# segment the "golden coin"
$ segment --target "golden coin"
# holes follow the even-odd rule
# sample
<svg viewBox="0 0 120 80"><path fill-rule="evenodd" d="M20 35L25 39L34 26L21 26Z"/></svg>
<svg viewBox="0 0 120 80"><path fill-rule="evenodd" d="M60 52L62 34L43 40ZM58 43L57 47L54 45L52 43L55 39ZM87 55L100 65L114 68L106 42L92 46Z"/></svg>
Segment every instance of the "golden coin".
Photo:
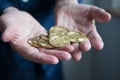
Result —
<svg viewBox="0 0 120 80"><path fill-rule="evenodd" d="M66 28L59 26L54 26L50 28L49 33L50 34L45 33L47 34L42 34L39 36L37 36L33 38L28 40L28 42L31 46L36 47L52 48L57 48L65 46L70 44L70 42L82 42L86 39L87 39L86 35L84 33L80 32L71 31Z"/></svg>
<svg viewBox="0 0 120 80"><path fill-rule="evenodd" d="M49 42L50 44L55 47L62 47L67 45L71 43L70 42L67 37L68 36L66 36L69 30L65 28L57 26L53 26L55 27L51 27L49 33L50 31L49 35L49 39L50 37Z"/></svg>
<svg viewBox="0 0 120 80"><path fill-rule="evenodd" d="M50 36L56 35L63 36L67 34L69 30L65 28L57 26L58 27L55 26L53 27L51 27L49 33Z"/></svg>
<svg viewBox="0 0 120 80"><path fill-rule="evenodd" d="M51 27L49 31L52 32L56 31L56 32L60 31L61 32L65 32L65 33L69 31L69 30L63 27L59 26L55 26Z"/></svg>
<svg viewBox="0 0 120 80"><path fill-rule="evenodd" d="M43 34L39 36L41 37L40 38L47 41L49 40L49 35L47 34Z"/></svg>
<svg viewBox="0 0 120 80"><path fill-rule="evenodd" d="M28 38L28 42L31 46L36 47L40 47L39 42L38 44L39 40L39 36L36 36L36 37L29 39Z"/></svg>
<svg viewBox="0 0 120 80"><path fill-rule="evenodd" d="M50 45L48 41L41 39L39 39L39 45L40 45L45 48L55 48L51 45Z"/></svg>
<svg viewBox="0 0 120 80"><path fill-rule="evenodd" d="M70 44L69 38L65 36L64 37L56 36L52 36L51 38L50 36L49 42L52 46L57 47L62 47L67 45Z"/></svg>
<svg viewBox="0 0 120 80"><path fill-rule="evenodd" d="M71 32L67 32L69 33L67 34L71 42L82 42L87 39L86 35L84 33L80 32L69 31Z"/></svg>

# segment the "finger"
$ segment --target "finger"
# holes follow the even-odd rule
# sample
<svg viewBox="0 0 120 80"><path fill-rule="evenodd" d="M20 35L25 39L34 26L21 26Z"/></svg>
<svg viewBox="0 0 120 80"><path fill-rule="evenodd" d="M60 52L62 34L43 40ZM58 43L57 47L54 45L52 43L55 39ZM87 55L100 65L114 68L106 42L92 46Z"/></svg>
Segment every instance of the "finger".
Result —
<svg viewBox="0 0 120 80"><path fill-rule="evenodd" d="M38 49L43 52L44 53L45 53L49 55L55 56L59 59L64 60L70 60L71 58L70 52L69 54L67 51L57 50L53 49L55 50L51 49L52 50L48 49L40 48Z"/></svg>
<svg viewBox="0 0 120 80"><path fill-rule="evenodd" d="M87 35L90 41L95 49L99 50L103 49L104 44L101 37L100 36L96 30L91 30L93 31L90 31Z"/></svg>
<svg viewBox="0 0 120 80"><path fill-rule="evenodd" d="M74 43L72 44L75 48L74 53L73 51L72 56L75 61L79 61L81 59L82 55L81 51L79 47L79 44L78 43Z"/></svg>
<svg viewBox="0 0 120 80"><path fill-rule="evenodd" d="M39 51L37 48L32 47L28 44L23 42L19 42L15 43L14 42L10 42L11 47L23 57L28 60L32 61L33 62L39 63L50 64L57 64L59 60L54 56L45 54L46 53L40 52Z"/></svg>
<svg viewBox="0 0 120 80"><path fill-rule="evenodd" d="M111 15L103 9L99 8L95 6L93 6L91 7L90 16L92 16L92 18L98 21L103 22L109 21L111 19Z"/></svg>
<svg viewBox="0 0 120 80"><path fill-rule="evenodd" d="M28 60L39 63L48 64L57 64L58 63L58 59L54 56L45 54L46 53L38 52L33 52L35 53L31 53L31 55L28 55Z"/></svg>
<svg viewBox="0 0 120 80"><path fill-rule="evenodd" d="M49 64L57 64L59 61L55 56L49 55L46 54L38 51L36 51L32 49L31 53L29 50L27 53L27 51L20 53L21 56L30 61L38 63ZM33 53L33 51L34 51L34 52Z"/></svg>
<svg viewBox="0 0 120 80"><path fill-rule="evenodd" d="M90 50L91 49L91 45L89 40L88 39L84 41L85 42L80 43L80 47L81 51L85 51L85 52Z"/></svg>
<svg viewBox="0 0 120 80"><path fill-rule="evenodd" d="M35 48L31 47L27 46L29 47L24 47L24 50L22 46L21 50L17 50L20 55L26 59L27 59L34 62L38 63L51 64L57 64L58 63L58 59L54 56L45 54L46 53L40 52L38 52L40 51ZM22 49L22 53L21 51Z"/></svg>
<svg viewBox="0 0 120 80"><path fill-rule="evenodd" d="M75 48L71 45L68 45L66 46L58 49L61 50L66 51L70 53L74 51Z"/></svg>

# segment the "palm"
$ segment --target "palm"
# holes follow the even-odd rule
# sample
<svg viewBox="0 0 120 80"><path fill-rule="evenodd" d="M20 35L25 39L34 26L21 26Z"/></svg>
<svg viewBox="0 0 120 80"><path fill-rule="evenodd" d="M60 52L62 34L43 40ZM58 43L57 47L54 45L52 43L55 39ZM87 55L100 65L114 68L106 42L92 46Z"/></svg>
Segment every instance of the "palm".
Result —
<svg viewBox="0 0 120 80"><path fill-rule="evenodd" d="M103 45L103 42L101 38L96 29L95 23L95 19L102 22L107 21L110 19L110 15L106 12L99 8L91 6L78 4L73 4L75 5L66 5L61 8L58 8L56 12L56 25L64 26L69 29L77 31L81 31L85 33L88 37L90 41L94 48L98 49L102 49ZM89 43L88 41L87 43Z"/></svg>
<svg viewBox="0 0 120 80"><path fill-rule="evenodd" d="M33 37L36 36L37 36L46 32L46 31L33 17L28 14L24 12L18 11L14 11L16 12L10 12L3 15L2 15L0 19L1 19L1 24L2 22L4 27L5 25L4 31L2 37L3 41L8 42L10 42L11 45L14 50L16 51L25 58L32 61L40 63L57 63L58 61L58 59L70 59L70 54L66 51L52 50L41 48L35 48L30 46L27 42L28 39Z"/></svg>

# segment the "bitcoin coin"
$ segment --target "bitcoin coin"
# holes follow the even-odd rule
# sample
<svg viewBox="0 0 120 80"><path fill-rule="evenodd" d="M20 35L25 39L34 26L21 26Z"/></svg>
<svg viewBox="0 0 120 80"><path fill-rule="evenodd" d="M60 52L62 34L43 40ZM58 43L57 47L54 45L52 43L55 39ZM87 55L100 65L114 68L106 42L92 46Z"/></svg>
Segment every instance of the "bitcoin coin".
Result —
<svg viewBox="0 0 120 80"><path fill-rule="evenodd" d="M47 41L49 40L49 35L47 33L45 34L40 35L40 38Z"/></svg>
<svg viewBox="0 0 120 80"><path fill-rule="evenodd" d="M36 47L40 47L40 46L38 42L39 40L39 36L36 36L36 37L29 39L28 38L28 42L31 46Z"/></svg>
<svg viewBox="0 0 120 80"><path fill-rule="evenodd" d="M62 47L67 45L70 44L69 38L64 36L65 37L56 36L52 36L51 38L50 36L49 42L52 46L57 47Z"/></svg>
<svg viewBox="0 0 120 80"><path fill-rule="evenodd" d="M66 36L69 30L65 28L57 26L57 28L55 25L53 28L52 26L50 30L49 33L50 31L49 36L49 42L52 46L57 47L62 47L67 45L70 44L68 37Z"/></svg>
<svg viewBox="0 0 120 80"><path fill-rule="evenodd" d="M63 27L59 26L54 26L50 28L49 32L45 34L41 34L40 36L37 36L33 38L28 40L28 42L31 46L35 47L39 47L50 48L50 49L54 48L58 48L63 47L70 44L71 42L75 43L79 43L85 41L83 40L87 39L86 35L84 33L80 32L71 31Z"/></svg>
<svg viewBox="0 0 120 80"><path fill-rule="evenodd" d="M67 34L71 42L82 42L86 39L87 39L86 35L84 33L80 32L79 32L69 31L71 32L67 32L69 33Z"/></svg>
<svg viewBox="0 0 120 80"><path fill-rule="evenodd" d="M49 44L49 42L40 38L39 41L39 45L40 45L45 48L55 48L53 46Z"/></svg>
<svg viewBox="0 0 120 80"><path fill-rule="evenodd" d="M50 36L59 35L59 36L63 36L67 34L69 30L65 28L57 26L58 27L55 26L53 27L51 27L49 33Z"/></svg>
<svg viewBox="0 0 120 80"><path fill-rule="evenodd" d="M69 30L63 27L58 26L54 26L50 28L49 32L55 32L53 31L57 32L60 31L61 32L65 32L65 33L69 31Z"/></svg>

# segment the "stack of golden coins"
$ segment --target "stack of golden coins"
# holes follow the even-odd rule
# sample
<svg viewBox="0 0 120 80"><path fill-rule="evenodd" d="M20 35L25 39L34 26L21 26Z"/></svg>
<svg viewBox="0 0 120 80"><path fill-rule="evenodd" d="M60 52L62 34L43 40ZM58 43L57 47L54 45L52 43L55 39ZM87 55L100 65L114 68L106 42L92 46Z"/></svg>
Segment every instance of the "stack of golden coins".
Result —
<svg viewBox="0 0 120 80"><path fill-rule="evenodd" d="M50 28L49 32L45 34L41 34L40 36L36 36L30 39L28 39L28 42L31 46L39 48L39 47L50 48L50 49L54 48L58 48L66 46L70 44L71 43L80 43L86 40L87 38L85 34L81 32L77 32L69 30L63 27L58 26L54 26Z"/></svg>

